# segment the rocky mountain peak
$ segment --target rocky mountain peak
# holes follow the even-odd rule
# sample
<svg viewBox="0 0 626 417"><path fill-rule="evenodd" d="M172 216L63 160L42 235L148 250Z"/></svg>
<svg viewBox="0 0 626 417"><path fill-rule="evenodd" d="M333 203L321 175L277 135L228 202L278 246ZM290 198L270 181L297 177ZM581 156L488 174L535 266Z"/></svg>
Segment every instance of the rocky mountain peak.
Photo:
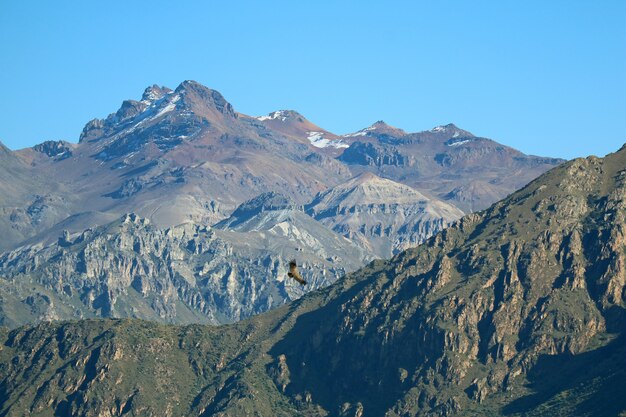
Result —
<svg viewBox="0 0 626 417"><path fill-rule="evenodd" d="M381 191L385 188L388 188L388 192L398 189L399 192L407 192L411 194L415 190L410 187L395 181L381 177L369 171L365 171L352 179L345 183L345 188L350 189L352 193L359 188L367 187L371 189L380 189Z"/></svg>
<svg viewBox="0 0 626 417"><path fill-rule="evenodd" d="M382 120L378 120L370 126L353 133L342 135L346 137L372 136L377 137L384 136L396 138L404 136L407 134L404 130L394 127L388 124Z"/></svg>
<svg viewBox="0 0 626 417"><path fill-rule="evenodd" d="M380 180L381 178L375 174L371 172L363 172L363 173L357 176L356 178L357 182L361 183L361 184L369 181L373 181Z"/></svg>
<svg viewBox="0 0 626 417"><path fill-rule="evenodd" d="M149 103L152 103L164 97L164 96L172 91L171 89L163 86L159 86L155 84L146 88L143 93L141 101Z"/></svg>
<svg viewBox="0 0 626 417"><path fill-rule="evenodd" d="M80 135L79 139L79 143L82 143L83 141L92 139L100 136L103 130L104 126L104 120L102 119L95 118L86 123Z"/></svg>
<svg viewBox="0 0 626 417"><path fill-rule="evenodd" d="M449 123L449 124L437 126L431 129L429 132L447 136L452 137L475 137L473 134L465 130L459 128L455 125L453 123Z"/></svg>
<svg viewBox="0 0 626 417"><path fill-rule="evenodd" d="M274 120L282 122L305 122L306 120L301 114L296 111L292 110L279 110L270 113L264 116L257 116L256 119L263 121Z"/></svg>
<svg viewBox="0 0 626 417"><path fill-rule="evenodd" d="M272 129L286 136L319 149L324 149L324 152L333 156L337 156L343 149L349 146L334 134L316 125L294 110L279 110L267 114L269 115L253 117L257 120L262 122Z"/></svg>
<svg viewBox="0 0 626 417"><path fill-rule="evenodd" d="M236 117L235 111L230 103L216 90L211 89L193 80L185 80L175 89L174 93L180 96L182 102L190 106L201 114L207 110L215 109L224 116Z"/></svg>
<svg viewBox="0 0 626 417"><path fill-rule="evenodd" d="M350 180L319 194L306 208L306 212L322 223L348 238L357 242L363 247L381 257L386 257L401 250L418 244L464 214L454 206L434 198L429 198L409 186L378 176L370 172L365 172ZM393 235L395 239L389 239Z"/></svg>
<svg viewBox="0 0 626 417"><path fill-rule="evenodd" d="M150 149L166 152L178 146L186 139L199 136L201 131L211 125L217 130L226 131L233 126L233 120L238 117L233 108L219 92L208 88L195 81L188 80L181 83L174 91L166 87L152 86L145 89L141 101L125 100L118 111L110 115L105 120L97 119L88 122L80 136L80 143L86 140L94 142L106 138L113 139L102 145L97 145L92 154L98 159L109 160L134 154L141 149Z"/></svg>
<svg viewBox="0 0 626 417"><path fill-rule="evenodd" d="M140 217L140 216L133 212L129 213L127 213L121 217L120 222L122 225L125 224L131 224L140 225L144 226L149 224L150 220L149 219Z"/></svg>
<svg viewBox="0 0 626 417"><path fill-rule="evenodd" d="M298 222L293 217L307 217L302 206L295 203L291 198L279 193L273 192L265 192L239 205L230 216L213 226L218 229L228 229L242 231L261 230L288 219L290 223Z"/></svg>
<svg viewBox="0 0 626 417"><path fill-rule="evenodd" d="M56 141L49 140L36 145L32 148L36 151L44 154L50 157L60 157L65 158L71 156L72 152L73 145L68 142L62 140Z"/></svg>
<svg viewBox="0 0 626 417"><path fill-rule="evenodd" d="M113 117L108 118L111 122L116 123L122 122L134 117L138 115L143 112L147 108L150 103L146 104L146 103L142 101L130 100L124 100L121 106L118 110Z"/></svg>
<svg viewBox="0 0 626 417"><path fill-rule="evenodd" d="M323 211L333 207L338 207L368 204L389 204L420 201L427 201L426 197L414 189L408 186L388 179L382 178L370 172L365 172L341 184L319 194L309 206L317 211Z"/></svg>

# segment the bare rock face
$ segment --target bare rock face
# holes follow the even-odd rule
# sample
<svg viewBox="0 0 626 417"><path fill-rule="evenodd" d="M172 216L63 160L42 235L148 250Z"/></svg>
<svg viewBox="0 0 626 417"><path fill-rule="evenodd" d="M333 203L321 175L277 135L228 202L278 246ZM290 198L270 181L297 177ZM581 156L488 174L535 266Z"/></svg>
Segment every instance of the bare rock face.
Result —
<svg viewBox="0 0 626 417"><path fill-rule="evenodd" d="M306 208L307 212L320 222L359 244L367 250L383 258L419 244L438 232L463 215L456 207L432 197L427 197L408 186L368 173L364 173L357 177L319 194Z"/></svg>
<svg viewBox="0 0 626 417"><path fill-rule="evenodd" d="M379 144L355 142L341 155L339 159L348 164L352 164L379 167L387 165L399 167L403 166L410 167L416 162L408 156L402 154L395 146L387 144Z"/></svg>
<svg viewBox="0 0 626 417"><path fill-rule="evenodd" d="M222 323L235 321L267 310L299 297L306 291L329 284L345 273L360 266L369 255L349 241L327 229L318 227L305 213L299 212L310 223L264 221L265 229L256 233L214 230L208 227L190 224L164 229L152 226L148 220L131 213L106 226L87 230L72 237L66 230L56 243L43 247L39 245L25 247L5 254L0 260L0 293L2 297L1 324L8 326L43 320L97 317L134 317L172 323ZM288 261L298 257L303 273L311 284L306 289L287 278ZM277 212L285 207L273 207L270 211Z"/></svg>
<svg viewBox="0 0 626 417"><path fill-rule="evenodd" d="M416 248L405 251L387 261L377 260L325 288L309 294L288 305L233 325L173 327L128 320L46 324L0 332L0 412L9 415L37 414L49 408L60 414L69 409L79 415L97 415L110 412L111 404L122 404L126 413L156 415L160 409L171 415L328 415L332 416L591 415L618 415L626 410L623 388L626 383L626 292L624 238L626 227L626 147L604 158L577 159L554 169L483 212L470 214ZM57 299L41 297L27 300L35 309L58 308ZM4 258L3 265L21 270L31 267ZM184 250L203 252L206 237ZM197 232L177 231L183 242ZM173 249L169 257L175 258L185 251Z"/></svg>
<svg viewBox="0 0 626 417"><path fill-rule="evenodd" d="M46 141L42 143L34 146L33 149L46 155L53 158L63 159L68 158L72 156L72 151L73 145L65 141Z"/></svg>

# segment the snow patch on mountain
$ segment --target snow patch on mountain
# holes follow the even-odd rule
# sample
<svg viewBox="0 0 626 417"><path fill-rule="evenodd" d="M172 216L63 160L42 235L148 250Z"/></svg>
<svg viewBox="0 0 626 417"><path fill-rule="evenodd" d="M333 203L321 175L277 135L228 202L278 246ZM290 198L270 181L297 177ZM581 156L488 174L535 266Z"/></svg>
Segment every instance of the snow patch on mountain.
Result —
<svg viewBox="0 0 626 417"><path fill-rule="evenodd" d="M279 111L275 111L264 116L259 116L255 117L256 119L261 121L278 119L281 121L286 121L287 119L288 114L286 111L280 110Z"/></svg>
<svg viewBox="0 0 626 417"><path fill-rule="evenodd" d="M325 148L329 147L340 148L346 148L350 146L340 140L330 140L324 137L324 132L318 132L312 131L308 132L308 136L307 138L311 143L314 146L318 148Z"/></svg>
<svg viewBox="0 0 626 417"><path fill-rule="evenodd" d="M174 110L176 106L176 103L180 100L181 96L177 94L172 97L172 98L166 106L159 110L157 114L153 117L153 119L157 118L165 114Z"/></svg>
<svg viewBox="0 0 626 417"><path fill-rule="evenodd" d="M181 98L180 94L174 94L174 92L168 92L164 97L153 103L133 119L134 124L123 130L114 137L115 139L123 134L130 134L147 123L175 110L176 104ZM165 103L167 103L162 108L158 108Z"/></svg>
<svg viewBox="0 0 626 417"><path fill-rule="evenodd" d="M352 137L365 136L369 133L368 132L375 130L377 128L374 126L370 126L370 127L362 129L354 133L346 134L347 135L342 135L342 137Z"/></svg>

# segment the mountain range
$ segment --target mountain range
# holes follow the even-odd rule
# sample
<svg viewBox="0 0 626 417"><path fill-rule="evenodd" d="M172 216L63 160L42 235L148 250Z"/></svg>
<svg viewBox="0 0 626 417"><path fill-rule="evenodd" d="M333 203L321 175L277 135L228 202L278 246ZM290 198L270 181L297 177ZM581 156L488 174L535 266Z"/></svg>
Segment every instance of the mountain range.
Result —
<svg viewBox="0 0 626 417"><path fill-rule="evenodd" d="M608 416L626 412L625 386L626 266L626 147L603 158L576 159L556 167L488 209L468 215L416 247L405 250L388 260L377 260L329 285L266 313L227 326L171 326L131 319L46 322L0 333L0 415L23 415L298 416L539 416L549 415ZM299 212L297 206L272 194L244 207L223 225L259 231L259 224L246 219L246 213L271 213L271 208L286 205ZM334 200L332 194L320 198L320 212Z"/></svg>
<svg viewBox="0 0 626 417"><path fill-rule="evenodd" d="M147 318L173 323L227 323L273 308L329 283L375 258L385 258L420 243L469 212L481 209L505 196L563 160L528 155L450 125L412 134L380 122L351 134L337 135L317 126L295 111L281 110L257 118L237 112L220 93L193 81L184 81L175 90L154 85L145 90L140 100L126 100L114 114L87 122L77 143L49 141L16 152L0 147L0 229L4 237L0 243L0 295L4 300L0 309L0 323L11 327L38 320L98 317L128 317ZM287 261L299 258L311 283L304 289L292 287L285 279ZM202 250L190 241L202 240Z"/></svg>

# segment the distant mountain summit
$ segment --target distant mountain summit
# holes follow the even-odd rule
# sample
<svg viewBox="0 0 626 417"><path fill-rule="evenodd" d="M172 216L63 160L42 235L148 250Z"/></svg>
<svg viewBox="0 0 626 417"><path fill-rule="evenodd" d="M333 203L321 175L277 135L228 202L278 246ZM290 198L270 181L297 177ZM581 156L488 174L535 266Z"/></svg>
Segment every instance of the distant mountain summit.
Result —
<svg viewBox="0 0 626 417"><path fill-rule="evenodd" d="M98 153L94 156L99 159L110 160L142 150L149 143L154 144L161 151L167 151L181 144L185 140L201 133L203 127L215 126L219 130L227 129L236 115L232 107L219 92L209 89L194 81L184 81L173 91L167 88L149 87L144 93L141 101L129 100L124 101L116 113L110 115L105 119L96 119L89 122L81 132L80 141L105 142L96 147Z"/></svg>
<svg viewBox="0 0 626 417"><path fill-rule="evenodd" d="M407 134L404 130L396 128L387 124L384 121L380 120L370 126L353 133L343 135L343 137L351 138L355 138L361 136L369 136L378 137L382 136L397 137L401 137Z"/></svg>
<svg viewBox="0 0 626 417"><path fill-rule="evenodd" d="M460 136L471 137L475 136L471 133L467 131L458 128L454 123L447 123L449 124L437 126L431 129L430 132L448 136L456 137Z"/></svg>
<svg viewBox="0 0 626 417"><path fill-rule="evenodd" d="M297 112L293 110L280 110L269 113L267 116L257 116L256 119L263 121L270 121L274 120L285 123L293 123L295 119L295 121L303 124L307 122L302 115Z"/></svg>
<svg viewBox="0 0 626 417"><path fill-rule="evenodd" d="M158 100L162 98L167 94L171 93L172 91L170 88L162 86L158 86L156 83L151 86L147 87L142 95L141 101L146 103L151 104Z"/></svg>
<svg viewBox="0 0 626 417"><path fill-rule="evenodd" d="M307 207L307 212L319 221L380 256L387 257L410 246L415 246L462 216L463 212L457 208L434 197L427 197L408 186L388 179L381 178L369 172L365 172L357 177L319 194Z"/></svg>
<svg viewBox="0 0 626 417"><path fill-rule="evenodd" d="M343 137L350 146L337 158L349 166L353 174L369 172L401 182L419 190L423 190L468 212L482 209L525 184L540 173L562 162L561 159L530 156L486 138L482 138L451 124L416 133L407 133L379 122L363 130Z"/></svg>
<svg viewBox="0 0 626 417"><path fill-rule="evenodd" d="M348 147L348 145L336 135L314 124L295 111L291 110L281 110L273 112L266 116L260 116L255 118L268 125L273 129L280 132L285 135L303 143L309 144L330 154L336 156L338 151Z"/></svg>
<svg viewBox="0 0 626 417"><path fill-rule="evenodd" d="M391 180L382 178L370 172L365 172L346 182L336 186L316 196L312 204L318 207L316 211L322 215L332 207L332 211L337 209L342 210L353 205L358 203L371 204L387 204L420 201L426 202L428 199L422 194L408 186Z"/></svg>

